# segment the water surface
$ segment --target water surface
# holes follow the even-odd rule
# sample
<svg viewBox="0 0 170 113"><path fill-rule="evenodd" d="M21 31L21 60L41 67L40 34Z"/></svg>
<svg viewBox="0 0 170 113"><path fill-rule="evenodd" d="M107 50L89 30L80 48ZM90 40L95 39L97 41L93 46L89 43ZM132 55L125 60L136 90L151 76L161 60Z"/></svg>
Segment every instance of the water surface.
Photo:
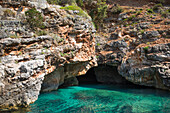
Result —
<svg viewBox="0 0 170 113"><path fill-rule="evenodd" d="M118 85L80 85L82 86L77 86L69 87L48 93L44 93L40 95L38 100L33 104L31 104L30 111L26 112L29 113L139 113L143 112L148 113L170 113L170 92L166 91L159 90L146 88L142 88L127 87Z"/></svg>

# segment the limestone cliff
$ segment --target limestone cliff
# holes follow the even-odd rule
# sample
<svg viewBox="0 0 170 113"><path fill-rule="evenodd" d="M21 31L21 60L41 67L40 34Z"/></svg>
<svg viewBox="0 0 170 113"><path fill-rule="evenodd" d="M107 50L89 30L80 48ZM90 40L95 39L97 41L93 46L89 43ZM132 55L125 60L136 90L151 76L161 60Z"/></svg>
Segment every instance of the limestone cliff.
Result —
<svg viewBox="0 0 170 113"><path fill-rule="evenodd" d="M97 5L97 1L83 0L84 5L79 7L75 4L72 6L63 6L48 4L46 0L2 0L0 3L0 109L13 109L22 106L26 107L31 103L35 102L38 98L40 91L44 92L58 89L59 86L63 84L68 85L77 85L78 83L76 76L83 75L91 68L97 66L98 63L100 65L94 69L98 82L105 83L126 83L127 80L135 84L150 86L166 90L170 90L170 25L170 18L169 7L160 5L161 4L150 3L150 0L145 0L142 5L137 4L141 1L128 2L128 0L120 6L122 1L118 0L113 3L109 0L107 0L106 9L107 15L98 22L99 17L100 17L98 9L102 8L102 3ZM93 18L90 17L87 13L92 14ZM93 23L97 24L96 29ZM119 5L114 3L121 3Z"/></svg>
<svg viewBox="0 0 170 113"><path fill-rule="evenodd" d="M98 64L103 64L113 66L113 70L116 66L119 73L129 81L136 84L147 86L151 86L162 89L170 89L169 85L170 81L170 67L169 63L170 53L169 55L170 49L170 28L169 24L170 20L170 13L166 13L164 12L169 11L169 7L163 6L160 4L150 3L146 1L147 5L140 7L136 4L132 5L135 7L129 7L134 3L130 2L130 6L118 6L124 9L123 13L117 14L113 14L113 12L117 6L112 4L108 4L108 16L105 20L103 29L100 33L96 38L96 52L98 60ZM96 70L98 74L101 71ZM127 4L128 5L128 1L125 1ZM116 79L113 76L112 79ZM136 2L140 2L133 0Z"/></svg>
<svg viewBox="0 0 170 113"><path fill-rule="evenodd" d="M15 0L17 1L6 2L2 2L1 13L0 12L1 17L0 24L1 22L0 35L0 101L0 108L6 108L11 109L15 108L19 106L27 106L37 100L40 90L45 91L49 91L57 89L59 85L63 84L65 80L70 78L84 74L88 71L91 67L96 66L95 49L94 28L90 18L86 18L79 15L72 11L67 11L60 9L60 6L54 5L50 5L45 2L33 1L24 2ZM25 18L33 19L32 18L27 17L25 12L34 15L33 20L40 16L43 18L43 29L40 25L41 18L33 23L28 23L29 20Z"/></svg>

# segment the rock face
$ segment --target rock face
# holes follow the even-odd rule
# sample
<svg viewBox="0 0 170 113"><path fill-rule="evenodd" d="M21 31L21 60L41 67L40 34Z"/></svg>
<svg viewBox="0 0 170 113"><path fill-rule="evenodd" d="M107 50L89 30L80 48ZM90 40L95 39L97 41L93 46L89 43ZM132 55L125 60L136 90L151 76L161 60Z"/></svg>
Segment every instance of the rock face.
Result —
<svg viewBox="0 0 170 113"><path fill-rule="evenodd" d="M122 64L120 65L119 69L119 73L123 76L128 80L134 83L147 86L153 86L157 88L164 89L169 89L170 87L170 72L169 74L170 68L169 66L170 56L169 52L170 48L170 42L169 40L165 40L165 42L161 44L162 41L160 40L159 44L156 44L152 46L150 46L144 47L146 46L139 47L127 54L127 56L123 58Z"/></svg>
<svg viewBox="0 0 170 113"><path fill-rule="evenodd" d="M59 7L55 5L50 5L48 4L44 7L40 8L36 1L32 1L30 2L25 2L29 4L29 5L24 6L22 11L17 10L8 8L11 7L11 4L6 4L2 11L8 11L19 14L15 15L7 15L2 18L1 23L1 28L2 36L0 36L0 109L6 108L11 109L16 108L20 106L27 106L31 103L35 102L37 99L41 89L44 91L48 91L55 90L61 85L65 82L65 84L72 85L79 84L74 77L85 74L91 67L96 66L95 49L95 44L94 33L91 31L95 31L95 30L91 21L89 18L85 18L73 13L72 11L67 11L59 9ZM36 10L40 12L43 18L45 28L43 30L38 28L36 32L36 30L31 28L28 23L25 22L25 11L34 6ZM37 36L37 31L43 32L42 36ZM48 32L47 35L43 35L45 31ZM4 5L2 2L1 4L3 7ZM20 17L20 20L16 19Z"/></svg>
<svg viewBox="0 0 170 113"><path fill-rule="evenodd" d="M95 35L96 30L92 23L92 19L88 16L80 16L77 10L63 10L61 6L48 4L45 0L4 0L0 2L0 109L12 109L21 106L27 106L31 103L36 101L41 90L43 92L55 90L60 86L77 85L78 83L76 76L83 75L90 69L98 64L103 66L94 68L94 72L96 76L97 81L104 83L126 83L125 79L136 84L148 86L152 86L157 88L169 90L170 88L170 62L169 15L166 13L167 9L162 7L161 12L165 11L166 14L160 16L159 9L156 14L149 15L152 11L147 9L152 7L145 5L142 10L138 8L130 10L131 8L127 7L126 12L122 12L121 14L111 15L114 17L109 17L104 20L102 31ZM90 6L94 7L97 5L97 1L92 1ZM113 8L118 5L112 4L108 7ZM166 19L159 18L164 15ZM35 21L28 22L31 18ZM117 10L122 10L117 7ZM85 6L89 7L86 3Z"/></svg>
<svg viewBox="0 0 170 113"><path fill-rule="evenodd" d="M170 50L169 47L170 38L169 35L169 25L167 21L169 22L169 14L166 15L165 18L159 17L163 14L158 13L161 9L165 11L168 9L169 11L169 7L162 7L157 9L157 12L153 13L154 12L150 13L152 16L149 15L149 9L154 9L156 4L152 3L149 4L149 1L143 1L142 0L143 4L148 4L148 5L142 6L142 9L128 7L132 5L134 6L143 5L138 3L142 1L132 0L135 2L129 1L108 1L108 6L111 10L112 6L118 6L112 3L119 3L122 5L127 4L126 11L116 15L112 15L109 13L107 18L105 19L104 26L101 32L101 34L96 37L96 49L97 61L99 65L102 64L112 66L112 72L114 67L118 67L119 74L127 80L135 84L155 87L161 89L170 90L169 84L170 82L169 55ZM100 81L108 81L107 77L103 75L104 71L99 71L102 69L98 69L96 73L98 77L100 77ZM110 75L114 75L113 71Z"/></svg>

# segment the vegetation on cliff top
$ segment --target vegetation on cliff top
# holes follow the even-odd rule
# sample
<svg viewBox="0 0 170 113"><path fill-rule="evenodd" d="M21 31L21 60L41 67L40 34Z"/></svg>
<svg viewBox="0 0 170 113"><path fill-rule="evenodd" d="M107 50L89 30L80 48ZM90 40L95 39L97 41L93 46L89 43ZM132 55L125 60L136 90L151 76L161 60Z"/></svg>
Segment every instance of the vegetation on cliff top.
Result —
<svg viewBox="0 0 170 113"><path fill-rule="evenodd" d="M59 8L61 9L70 10L77 11L77 14L84 17L88 17L88 14L79 7L75 5L71 5L69 6Z"/></svg>
<svg viewBox="0 0 170 113"><path fill-rule="evenodd" d="M51 4L63 5L67 4L71 5L75 5L76 3L76 1L74 0L47 0L48 3Z"/></svg>
<svg viewBox="0 0 170 113"><path fill-rule="evenodd" d="M95 23L97 30L99 27L99 26L103 24L104 18L108 17L107 16L107 7L106 0L97 0L97 4L96 8L92 9L89 14L90 14L91 18L92 16L93 22Z"/></svg>
<svg viewBox="0 0 170 113"><path fill-rule="evenodd" d="M44 28L43 19L43 18L40 12L39 12L34 8L31 9L25 12L27 23L29 23L30 27L34 28L32 29L39 28Z"/></svg>
<svg viewBox="0 0 170 113"><path fill-rule="evenodd" d="M95 4L95 7L91 9L89 10L91 11L88 11L89 14L92 18L95 25L97 29L102 25L105 17L107 17L107 7L106 0L96 0L97 2L97 4ZM86 9L84 5L86 5L83 2L83 0L47 0L48 3L53 4L63 5L63 6L67 4L68 4L71 6L61 7L61 9L69 10L73 10L73 11L77 10L79 12L76 14L86 17L88 17L88 14L86 13ZM93 1L94 0L89 0L88 2L89 8L90 6L90 5Z"/></svg>

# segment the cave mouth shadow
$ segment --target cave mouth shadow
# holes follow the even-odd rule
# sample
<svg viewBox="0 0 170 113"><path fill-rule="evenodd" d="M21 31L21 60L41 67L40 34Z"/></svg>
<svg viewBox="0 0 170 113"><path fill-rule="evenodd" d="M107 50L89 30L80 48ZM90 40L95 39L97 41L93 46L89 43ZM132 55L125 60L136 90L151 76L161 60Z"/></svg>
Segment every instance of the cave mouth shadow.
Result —
<svg viewBox="0 0 170 113"><path fill-rule="evenodd" d="M98 67L94 67L90 69L89 69L85 75L78 76L76 77L78 81L80 86L82 85L95 84L112 85L118 85L122 87L123 88L128 88L126 87L133 88L138 88L136 89L145 88L152 88L154 87L143 86L135 84L127 80L118 73L117 66L101 65L96 66Z"/></svg>
<svg viewBox="0 0 170 113"><path fill-rule="evenodd" d="M164 94L168 93L169 94L168 92L163 90L157 89L154 87L145 86L132 83L127 80L119 74L116 66L100 65L98 67L94 67L88 70L86 74L85 75L77 76L77 80L79 81L79 86L81 87L85 87L99 89L105 89L115 91L132 93L139 94L150 94L158 96L169 96Z"/></svg>
<svg viewBox="0 0 170 113"><path fill-rule="evenodd" d="M100 84L100 82L98 82L94 71L94 67L92 68L90 68L85 75L78 76L76 77L79 83L79 85L88 84Z"/></svg>
<svg viewBox="0 0 170 113"><path fill-rule="evenodd" d="M123 77L119 74L116 66L103 65L99 65L96 67L92 67L94 68L89 69L85 75L77 76L77 80L78 80L80 85L83 84L119 84L134 85L134 84L128 81Z"/></svg>

